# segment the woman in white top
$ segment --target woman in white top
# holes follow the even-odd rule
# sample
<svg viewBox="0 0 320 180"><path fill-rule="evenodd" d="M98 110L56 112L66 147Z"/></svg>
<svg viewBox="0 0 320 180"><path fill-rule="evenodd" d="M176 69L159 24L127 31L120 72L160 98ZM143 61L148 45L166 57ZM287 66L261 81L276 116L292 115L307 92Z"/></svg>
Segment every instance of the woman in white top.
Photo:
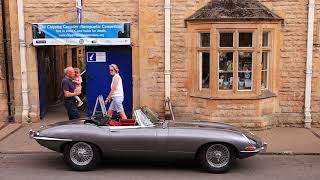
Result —
<svg viewBox="0 0 320 180"><path fill-rule="evenodd" d="M111 117L112 117L113 111L114 111L118 112L121 117L121 119L127 119L122 103L124 99L124 97L122 79L119 74L119 69L117 65L115 64L110 64L109 67L110 75L112 75L113 76L111 86L111 90L107 98L106 97L106 101L112 101L108 110L108 116Z"/></svg>

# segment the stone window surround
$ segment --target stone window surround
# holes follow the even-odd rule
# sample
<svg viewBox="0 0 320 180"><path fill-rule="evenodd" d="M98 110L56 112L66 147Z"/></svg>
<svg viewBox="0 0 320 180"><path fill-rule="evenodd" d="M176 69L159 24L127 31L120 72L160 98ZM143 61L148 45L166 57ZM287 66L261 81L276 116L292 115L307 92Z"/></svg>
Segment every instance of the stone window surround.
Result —
<svg viewBox="0 0 320 180"><path fill-rule="evenodd" d="M188 46L187 51L189 71L190 96L208 99L215 99L219 100L224 99L263 99L277 96L278 83L277 79L279 66L278 67L280 57L279 56L281 37L279 31L281 24L277 23L263 22L258 22L254 23L250 22L233 22L224 23L220 22L216 23L200 22L189 22L187 28L187 39ZM253 66L252 89L248 91L238 91L238 83L234 83L235 87L229 91L223 91L219 90L218 71L219 66L218 61L218 49L219 37L218 39L219 32L225 32L223 31L246 32L253 31ZM210 39L211 43L210 50L210 86L211 87L199 90L199 74L198 53L202 48L198 46L200 41L199 37L199 33L203 33L205 32L210 32ZM268 89L261 89L261 70L262 52L267 50L269 53L268 80ZM269 40L270 48L262 48L262 35L265 31L269 32ZM234 42L237 43L237 35L235 34ZM234 70L234 76L238 73L237 69ZM235 57L237 54L238 48L234 48L236 51ZM238 63L236 56L234 64ZM234 82L238 81L236 78ZM246 49L245 47L240 49Z"/></svg>

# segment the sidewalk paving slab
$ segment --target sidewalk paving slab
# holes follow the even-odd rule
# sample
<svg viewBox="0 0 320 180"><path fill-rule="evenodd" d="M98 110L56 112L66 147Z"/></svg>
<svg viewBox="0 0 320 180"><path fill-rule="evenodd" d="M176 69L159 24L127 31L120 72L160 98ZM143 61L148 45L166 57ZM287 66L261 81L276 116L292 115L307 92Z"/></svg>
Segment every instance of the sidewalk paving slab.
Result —
<svg viewBox="0 0 320 180"><path fill-rule="evenodd" d="M65 110L63 105L56 105L58 106L50 107L50 110L43 120L40 120L40 122L28 124L23 124L21 128L16 132L0 142L0 153L25 153L46 152L54 152L38 144L34 139L30 139L29 136L29 130L31 129L36 130L40 129L41 126L45 126L49 124L55 123L68 120L67 114Z"/></svg>
<svg viewBox="0 0 320 180"><path fill-rule="evenodd" d="M312 128L312 131L316 133L320 136L320 128Z"/></svg>
<svg viewBox="0 0 320 180"><path fill-rule="evenodd" d="M0 153L19 153L24 152L22 153L42 152L54 152L41 146L33 139L29 139L29 130L31 129L38 130L42 124L43 123L34 123L32 124L25 124L17 131L13 134L12 134L0 142Z"/></svg>
<svg viewBox="0 0 320 180"><path fill-rule="evenodd" d="M4 122L0 122L0 129L4 128L2 127L5 126L6 123Z"/></svg>
<svg viewBox="0 0 320 180"><path fill-rule="evenodd" d="M301 128L280 128L276 127L268 130L258 131L253 131L253 133L257 135L259 137L264 141L268 143L267 152L268 153L303 153L301 154L308 153L320 153L320 139L313 134L309 129Z"/></svg>
<svg viewBox="0 0 320 180"><path fill-rule="evenodd" d="M1 141L2 140L9 136L21 127L21 124L20 123L17 123L13 124L9 124L2 128L0 132L0 143Z"/></svg>

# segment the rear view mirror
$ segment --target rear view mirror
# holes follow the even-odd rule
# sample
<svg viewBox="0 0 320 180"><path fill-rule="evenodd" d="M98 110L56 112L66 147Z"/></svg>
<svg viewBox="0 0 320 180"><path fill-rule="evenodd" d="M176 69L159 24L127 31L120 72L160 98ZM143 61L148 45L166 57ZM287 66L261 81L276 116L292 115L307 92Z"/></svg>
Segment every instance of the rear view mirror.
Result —
<svg viewBox="0 0 320 180"><path fill-rule="evenodd" d="M168 121L164 121L163 125L163 129L169 128L168 127Z"/></svg>
<svg viewBox="0 0 320 180"><path fill-rule="evenodd" d="M151 109L146 106L142 106L144 107L141 107L142 112L154 123L159 121L159 117L157 113L153 112Z"/></svg>

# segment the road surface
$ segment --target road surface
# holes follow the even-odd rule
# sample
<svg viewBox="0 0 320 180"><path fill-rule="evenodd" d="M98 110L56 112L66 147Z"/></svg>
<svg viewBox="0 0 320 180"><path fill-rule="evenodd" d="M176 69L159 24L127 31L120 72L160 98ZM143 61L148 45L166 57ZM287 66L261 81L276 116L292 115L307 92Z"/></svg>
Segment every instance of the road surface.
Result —
<svg viewBox="0 0 320 180"><path fill-rule="evenodd" d="M320 180L320 156L314 156L310 155L306 156L301 155L297 156L287 155L258 155L248 159L238 160L234 168L229 172L225 174L210 174L201 170L197 164L192 161L174 162L164 163L166 162L153 162L149 161L137 162L134 160L123 160L119 161L111 160L105 160L103 164L94 171L86 172L78 172L70 171L64 163L60 154L54 153L35 153L31 154L0 154L0 179L3 180L89 180L112 180L139 180L143 179L162 180L204 180L208 179L213 180L224 180L228 179L243 180L275 180L279 179L302 180Z"/></svg>

